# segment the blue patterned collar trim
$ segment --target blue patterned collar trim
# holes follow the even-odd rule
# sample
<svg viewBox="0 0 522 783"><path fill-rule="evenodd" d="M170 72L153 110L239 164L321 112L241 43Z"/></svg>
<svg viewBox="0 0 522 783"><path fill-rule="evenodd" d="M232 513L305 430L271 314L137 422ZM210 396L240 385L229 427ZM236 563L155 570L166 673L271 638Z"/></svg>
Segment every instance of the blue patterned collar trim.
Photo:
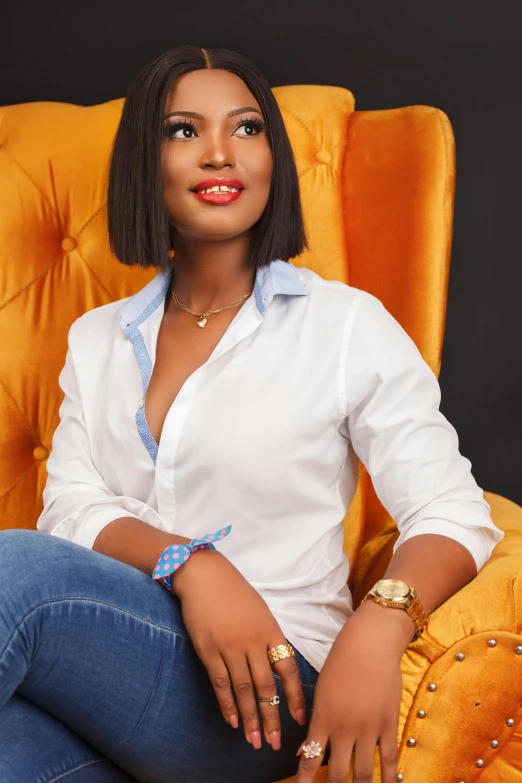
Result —
<svg viewBox="0 0 522 783"><path fill-rule="evenodd" d="M277 259L267 265L257 269L254 287L254 295L259 312L263 315L275 295L279 294L290 295L308 295L309 291L300 279L297 269L292 263ZM120 322L123 329L137 321L141 323L163 302L170 285L172 277L172 269L162 270L142 289L123 305L120 311Z"/></svg>

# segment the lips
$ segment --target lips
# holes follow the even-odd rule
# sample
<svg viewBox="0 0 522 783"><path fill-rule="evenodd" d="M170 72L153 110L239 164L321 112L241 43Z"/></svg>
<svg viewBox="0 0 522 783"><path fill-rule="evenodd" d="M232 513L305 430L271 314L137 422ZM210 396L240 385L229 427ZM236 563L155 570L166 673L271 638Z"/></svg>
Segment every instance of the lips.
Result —
<svg viewBox="0 0 522 783"><path fill-rule="evenodd" d="M209 178L198 183L192 191L197 199L208 204L215 205L226 205L235 201L241 196L244 191L244 186L242 182L238 180L230 178ZM220 191L208 193L200 193L199 190L205 190L209 188L222 186L223 184L230 188L235 188L234 192L228 191Z"/></svg>
<svg viewBox="0 0 522 783"><path fill-rule="evenodd" d="M200 182L191 189L194 191L198 191L207 189L212 187L224 185L224 186L237 188L239 190L243 190L245 186L242 182L236 179L230 178L209 178Z"/></svg>

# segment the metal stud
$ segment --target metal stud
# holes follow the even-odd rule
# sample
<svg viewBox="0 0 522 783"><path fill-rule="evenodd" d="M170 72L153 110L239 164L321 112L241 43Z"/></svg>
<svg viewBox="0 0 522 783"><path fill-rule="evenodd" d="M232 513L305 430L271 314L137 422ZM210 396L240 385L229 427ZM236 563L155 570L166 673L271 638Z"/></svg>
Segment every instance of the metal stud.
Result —
<svg viewBox="0 0 522 783"><path fill-rule="evenodd" d="M522 645L521 647L520 645L515 648L515 653L518 655L522 655Z"/></svg>
<svg viewBox="0 0 522 783"><path fill-rule="evenodd" d="M430 683L428 686L428 690L432 692L433 692L437 689L437 685L433 683Z"/></svg>
<svg viewBox="0 0 522 783"><path fill-rule="evenodd" d="M490 743L490 747L494 749L498 748L499 744L500 743L496 740L494 740Z"/></svg>
<svg viewBox="0 0 522 783"><path fill-rule="evenodd" d="M415 739L413 738L409 738L406 743L408 747L415 747L416 745L417 744Z"/></svg>
<svg viewBox="0 0 522 783"><path fill-rule="evenodd" d="M402 783L400 782L403 781L403 775L400 773L398 773L396 779L397 782L398 780L398 783Z"/></svg>
<svg viewBox="0 0 522 783"><path fill-rule="evenodd" d="M513 727L515 723L514 719L511 719L511 718L506 721L506 726L509 727Z"/></svg>
<svg viewBox="0 0 522 783"><path fill-rule="evenodd" d="M425 718L426 716L426 712L423 710L419 710L417 713L417 717L421 719Z"/></svg>
<svg viewBox="0 0 522 783"><path fill-rule="evenodd" d="M464 660L465 659L465 655L462 653L457 653L455 656L456 660L460 662Z"/></svg>
<svg viewBox="0 0 522 783"><path fill-rule="evenodd" d="M481 768L484 766L484 762L482 759L478 759L475 763L476 767Z"/></svg>
<svg viewBox="0 0 522 783"><path fill-rule="evenodd" d="M492 648L496 646L497 644L496 640L494 639L489 639L487 645Z"/></svg>

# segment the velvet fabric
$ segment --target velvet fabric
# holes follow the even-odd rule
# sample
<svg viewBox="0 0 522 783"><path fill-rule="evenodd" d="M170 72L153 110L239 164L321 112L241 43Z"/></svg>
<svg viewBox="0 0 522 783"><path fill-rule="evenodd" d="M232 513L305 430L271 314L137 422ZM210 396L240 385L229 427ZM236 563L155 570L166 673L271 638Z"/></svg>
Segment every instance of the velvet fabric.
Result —
<svg viewBox="0 0 522 783"><path fill-rule="evenodd" d="M122 266L109 251L106 222L107 167L112 142L122 110L123 98L88 107L48 101L0 107L0 502L0 528L34 528L41 509L48 454L62 396L57 380L65 359L68 328L78 316L93 308L136 293L158 272ZM410 335L435 374L440 373L452 235L455 180L455 143L449 118L440 110L422 105L377 111L355 111L354 94L339 86L297 85L274 88L296 157L310 249L291 262L376 295ZM495 524L507 534L477 578L432 614L426 634L407 649L402 662L404 688L399 729L400 753L399 768L405 782L441 783L479 780L483 783L522 781L522 657L514 649L522 643L522 507L500 496L485 491ZM366 470L361 464L359 487L345 519L345 547L351 562L350 584L356 604L385 570L397 535L395 524L378 499ZM375 782L380 781L378 751L375 752ZM326 782L326 766L315 779ZM417 739L415 748L406 745L409 737ZM427 712L424 720L417 717L418 709Z"/></svg>

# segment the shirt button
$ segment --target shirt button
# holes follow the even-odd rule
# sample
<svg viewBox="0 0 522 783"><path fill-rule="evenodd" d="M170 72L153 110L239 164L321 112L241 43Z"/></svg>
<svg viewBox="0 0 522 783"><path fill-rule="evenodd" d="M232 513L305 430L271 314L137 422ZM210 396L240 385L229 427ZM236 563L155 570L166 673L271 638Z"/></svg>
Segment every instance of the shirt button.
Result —
<svg viewBox="0 0 522 783"><path fill-rule="evenodd" d="M144 405L144 400L142 399L139 403L139 408L142 408Z"/></svg>

